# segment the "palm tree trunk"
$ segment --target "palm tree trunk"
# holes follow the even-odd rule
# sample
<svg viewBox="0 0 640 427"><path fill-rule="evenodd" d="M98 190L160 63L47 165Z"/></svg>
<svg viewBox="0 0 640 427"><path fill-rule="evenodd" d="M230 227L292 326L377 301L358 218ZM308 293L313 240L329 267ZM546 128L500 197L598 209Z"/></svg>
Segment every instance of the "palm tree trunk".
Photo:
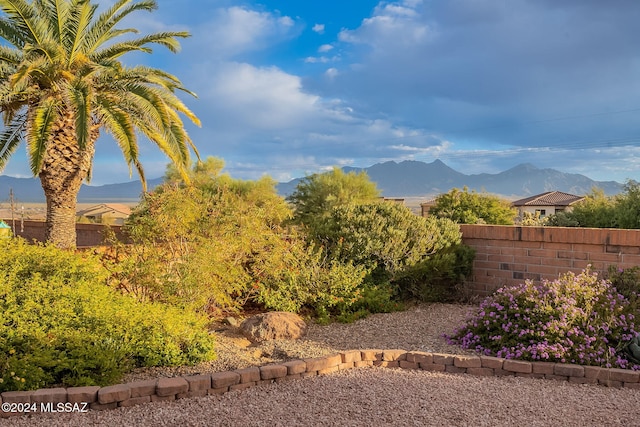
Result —
<svg viewBox="0 0 640 427"><path fill-rule="evenodd" d="M76 214L77 196L83 181L88 175L92 162L95 150L95 141L98 135L98 128L93 131L90 140L84 150L80 150L77 144L75 129L75 124L71 115L67 113L54 125L52 136L48 145L43 164L39 177L47 202L47 209L45 239L59 247L71 249L76 247Z"/></svg>

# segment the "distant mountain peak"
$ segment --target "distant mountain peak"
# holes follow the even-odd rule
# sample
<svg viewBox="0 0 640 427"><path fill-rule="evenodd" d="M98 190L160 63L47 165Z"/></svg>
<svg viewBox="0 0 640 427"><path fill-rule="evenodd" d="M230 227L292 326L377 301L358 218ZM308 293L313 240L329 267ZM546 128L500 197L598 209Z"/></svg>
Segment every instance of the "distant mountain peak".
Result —
<svg viewBox="0 0 640 427"><path fill-rule="evenodd" d="M583 175L563 173L554 169L541 169L531 163L523 163L505 171L495 174L481 174L467 175L453 169L438 158L431 163L412 160L382 162L363 169L356 169L365 172L386 197L414 197L419 196L430 197L447 192L454 188L462 188L466 186L469 190L484 191L505 197L517 199L549 191L560 191L577 195L587 194L594 185L601 188L608 194L616 194L622 190L622 185L615 182L596 182ZM287 183L281 183L278 188L281 194L287 195L293 192L299 180L294 180Z"/></svg>
<svg viewBox="0 0 640 427"><path fill-rule="evenodd" d="M509 170L531 170L529 171L536 170L540 170L540 169L531 163L527 162L526 163L522 163L517 165Z"/></svg>
<svg viewBox="0 0 640 427"><path fill-rule="evenodd" d="M400 162L390 161L376 164L367 168L356 168L344 167L345 171L353 170L366 172L371 180L376 183L384 196L391 197L430 197L447 192L454 188L462 188L466 186L470 190L483 191L516 199L551 191L560 191L576 195L588 194L594 186L600 188L610 195L623 191L623 185L614 181L598 182L579 174L564 173L554 169L540 169L530 163L523 163L501 173L467 175L453 169L437 158L430 163L413 160L405 160ZM83 186L79 195L79 202L99 203L116 202L138 202L141 192L141 185L139 181L99 186ZM0 175L0 204L7 201L10 188L19 202L44 202L44 195L38 178L14 178ZM297 179L277 186L281 195L290 195L301 179ZM147 181L150 190L162 182L162 178Z"/></svg>

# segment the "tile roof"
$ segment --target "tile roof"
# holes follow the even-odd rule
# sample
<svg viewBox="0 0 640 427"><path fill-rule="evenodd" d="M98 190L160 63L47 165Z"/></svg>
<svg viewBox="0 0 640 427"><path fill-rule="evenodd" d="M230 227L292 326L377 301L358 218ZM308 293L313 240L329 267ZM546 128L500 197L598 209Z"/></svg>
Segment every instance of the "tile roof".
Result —
<svg viewBox="0 0 640 427"><path fill-rule="evenodd" d="M102 204L99 204L77 212L78 215L98 214L111 213L116 212L127 216L131 214L131 209L128 205L113 203L106 203Z"/></svg>
<svg viewBox="0 0 640 427"><path fill-rule="evenodd" d="M568 206L584 199L584 196L578 196L571 194L558 191L550 191L512 202L512 206Z"/></svg>

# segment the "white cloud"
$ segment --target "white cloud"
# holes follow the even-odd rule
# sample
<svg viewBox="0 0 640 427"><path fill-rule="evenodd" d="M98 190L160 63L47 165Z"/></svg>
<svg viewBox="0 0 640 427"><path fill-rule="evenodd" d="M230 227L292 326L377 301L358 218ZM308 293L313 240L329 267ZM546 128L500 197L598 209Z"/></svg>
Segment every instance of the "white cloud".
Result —
<svg viewBox="0 0 640 427"><path fill-rule="evenodd" d="M412 46L423 43L435 34L415 8L420 5L420 2L408 2L404 4L396 3L380 3L375 9L372 17L364 19L358 29L352 30L343 29L338 35L339 41L356 44L365 44L379 47L388 52L390 47L399 45Z"/></svg>
<svg viewBox="0 0 640 427"><path fill-rule="evenodd" d="M206 101L218 103L218 107L235 116L235 121L231 124L236 127L241 122L254 128L271 129L296 125L301 119L305 119L314 109L319 100L318 96L308 94L303 92L301 81L299 77L286 73L275 67L257 67L244 63L227 63L219 66L215 75L209 77L211 84Z"/></svg>
<svg viewBox="0 0 640 427"><path fill-rule="evenodd" d="M332 68L327 69L325 73L325 76L331 79L333 79L339 75L339 73L337 69L332 67Z"/></svg>
<svg viewBox="0 0 640 427"><path fill-rule="evenodd" d="M286 39L293 37L298 33L296 22L291 18L268 12L257 11L242 7L235 6L233 7L216 9L212 19L196 28L193 32L193 38L197 44L196 48L200 53L212 58L223 58L234 57L249 52L257 51Z"/></svg>
<svg viewBox="0 0 640 427"><path fill-rule="evenodd" d="M334 48L332 45L328 44L323 44L318 48L318 52L323 53L327 52L333 49Z"/></svg>
<svg viewBox="0 0 640 427"><path fill-rule="evenodd" d="M325 25L323 24L316 24L312 27L312 31L313 31L319 34L323 34L325 30Z"/></svg>
<svg viewBox="0 0 640 427"><path fill-rule="evenodd" d="M451 150L452 146L452 143L448 141L440 141L437 145L427 146L415 146L402 144L392 145L388 148L402 152L410 154L413 159L417 156L430 156L436 158Z"/></svg>

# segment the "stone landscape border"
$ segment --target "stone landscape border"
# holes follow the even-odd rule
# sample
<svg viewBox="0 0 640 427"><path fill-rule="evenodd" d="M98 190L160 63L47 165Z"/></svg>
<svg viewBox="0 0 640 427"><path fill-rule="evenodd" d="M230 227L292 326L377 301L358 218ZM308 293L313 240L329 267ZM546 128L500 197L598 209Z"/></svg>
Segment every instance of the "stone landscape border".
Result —
<svg viewBox="0 0 640 427"><path fill-rule="evenodd" d="M377 366L389 368L413 369L460 374L464 373L479 376L515 376L565 381L582 384L598 384L611 387L622 387L640 389L640 371L546 362L532 362L484 356L446 354L400 350L385 350L374 349L345 351L329 356L291 361L229 371L170 378L161 378L103 387L93 386L44 389L33 391L12 391L0 393L0 403L34 404L38 405L49 404L54 409L58 404L81 405L93 410L105 410L147 403L205 396L246 389L254 386L331 373L348 369L370 366ZM0 418L13 415L7 412L0 412ZM35 412L42 412L39 407Z"/></svg>

